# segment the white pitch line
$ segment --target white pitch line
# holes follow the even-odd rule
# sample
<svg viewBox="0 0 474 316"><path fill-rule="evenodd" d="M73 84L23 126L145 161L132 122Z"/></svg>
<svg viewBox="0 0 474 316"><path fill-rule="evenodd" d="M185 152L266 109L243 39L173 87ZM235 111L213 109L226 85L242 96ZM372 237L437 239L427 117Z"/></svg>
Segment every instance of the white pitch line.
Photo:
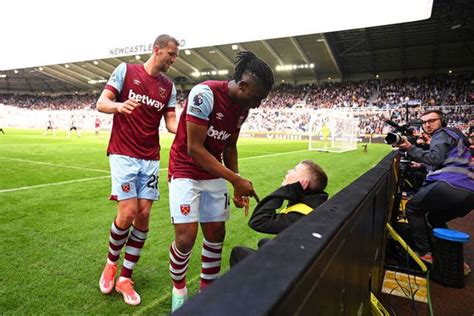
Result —
<svg viewBox="0 0 474 316"><path fill-rule="evenodd" d="M50 186L55 186L65 184L80 182L89 181L99 179L108 178L111 176L101 176L103 177L98 177L81 179L65 181L53 183L49 183L32 186L19 187L17 188L0 190L0 193L13 192L23 190L39 188ZM102 172L111 173L110 172L98 169L94 169L78 167L61 165L57 165L49 163L33 161L12 158L0 157L0 159L21 161L24 162L42 164L47 165L67 168L80 169L92 171L98 171ZM307 150L298 150L300 151L295 151L265 155L242 158L238 160L248 160L276 156L288 154L309 151ZM169 168L160 168L159 171L167 171Z"/></svg>
<svg viewBox="0 0 474 316"><path fill-rule="evenodd" d="M89 171L100 172L109 174L110 172L105 170L99 169L95 169L82 167L63 165L57 164L44 162L38 161L28 160L15 158L1 157L0 158L1 159L15 161L23 162L28 163L44 165L56 167L65 168L75 169Z"/></svg>
<svg viewBox="0 0 474 316"><path fill-rule="evenodd" d="M147 311L148 310L158 305L165 300L171 298L171 291L168 292L168 293L157 299L153 301L149 304L144 306L139 310L137 312L133 313L134 316L136 315L140 315ZM198 275L190 279L186 282L188 286L191 284L193 284L199 277L200 279L200 274L198 274Z"/></svg>
<svg viewBox="0 0 474 316"><path fill-rule="evenodd" d="M287 152L277 153L265 155L256 156L241 158L238 159L238 161L244 160L248 160L262 158L277 156L282 155L291 154L296 153L309 151L307 148L306 150L302 150Z"/></svg>
<svg viewBox="0 0 474 316"><path fill-rule="evenodd" d="M99 177L87 178L72 180L53 183L49 183L31 186L20 187L16 188L0 190L0 193L13 192L23 190L39 188L50 186L56 186L66 184L82 182L96 180L101 179L110 178L110 176L101 176Z"/></svg>

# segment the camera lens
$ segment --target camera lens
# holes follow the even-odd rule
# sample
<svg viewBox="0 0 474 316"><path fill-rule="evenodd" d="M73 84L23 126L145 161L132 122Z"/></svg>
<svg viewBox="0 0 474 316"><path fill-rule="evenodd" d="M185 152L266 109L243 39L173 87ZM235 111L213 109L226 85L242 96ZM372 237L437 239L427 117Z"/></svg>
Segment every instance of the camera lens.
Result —
<svg viewBox="0 0 474 316"><path fill-rule="evenodd" d="M384 140L386 144L393 145L397 145L402 143L403 141L402 135L398 133L388 133Z"/></svg>

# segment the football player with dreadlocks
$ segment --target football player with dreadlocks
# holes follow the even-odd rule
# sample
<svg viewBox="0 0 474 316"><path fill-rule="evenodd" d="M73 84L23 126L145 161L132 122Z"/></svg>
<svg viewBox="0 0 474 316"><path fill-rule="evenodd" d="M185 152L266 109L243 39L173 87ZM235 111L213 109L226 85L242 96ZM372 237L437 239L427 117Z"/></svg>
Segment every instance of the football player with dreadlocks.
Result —
<svg viewBox="0 0 474 316"><path fill-rule="evenodd" d="M274 77L271 68L254 54L248 51L238 53L232 81L206 81L193 87L190 92L180 119L176 135L171 149L169 166L170 212L175 231L175 239L170 247L170 270L173 283L172 298L172 312L180 307L187 299L186 274L191 254L197 235L199 222L203 233L202 263L200 291L217 278L221 267L221 256L225 233L225 222L229 217L229 198L226 181L230 182L234 189L233 200L236 207L248 210L250 197L258 198L250 181L241 177L238 168L237 142L241 126L247 117L250 109L257 108L269 93L274 83Z"/></svg>

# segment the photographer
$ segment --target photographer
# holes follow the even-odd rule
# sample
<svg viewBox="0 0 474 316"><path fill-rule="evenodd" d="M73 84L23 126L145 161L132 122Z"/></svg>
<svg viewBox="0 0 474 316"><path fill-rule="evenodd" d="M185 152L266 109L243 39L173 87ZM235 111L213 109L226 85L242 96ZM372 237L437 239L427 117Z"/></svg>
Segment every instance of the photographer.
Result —
<svg viewBox="0 0 474 316"><path fill-rule="evenodd" d="M393 145L406 152L407 155L415 161L423 164L427 168L428 173L422 187L418 191L408 202L406 209L409 224L415 247L421 257L427 261L431 260L430 237L432 228L441 227L446 227L446 222L458 217L462 217L468 214L474 207L474 168L469 151L469 142L462 132L454 128L447 128L443 118L443 112L436 110L430 110L421 115L423 129L431 137L428 150L424 150L412 144L404 137L402 143Z"/></svg>

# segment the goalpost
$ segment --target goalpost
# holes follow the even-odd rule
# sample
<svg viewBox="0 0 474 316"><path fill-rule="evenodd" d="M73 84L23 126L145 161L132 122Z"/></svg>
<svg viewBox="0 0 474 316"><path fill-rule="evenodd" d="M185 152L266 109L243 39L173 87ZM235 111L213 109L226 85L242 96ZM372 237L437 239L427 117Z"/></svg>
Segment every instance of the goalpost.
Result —
<svg viewBox="0 0 474 316"><path fill-rule="evenodd" d="M319 109L311 113L309 128L309 150L314 150L332 152L343 152L357 149L357 136L359 119L354 117L352 110L353 109L340 108L336 109Z"/></svg>

